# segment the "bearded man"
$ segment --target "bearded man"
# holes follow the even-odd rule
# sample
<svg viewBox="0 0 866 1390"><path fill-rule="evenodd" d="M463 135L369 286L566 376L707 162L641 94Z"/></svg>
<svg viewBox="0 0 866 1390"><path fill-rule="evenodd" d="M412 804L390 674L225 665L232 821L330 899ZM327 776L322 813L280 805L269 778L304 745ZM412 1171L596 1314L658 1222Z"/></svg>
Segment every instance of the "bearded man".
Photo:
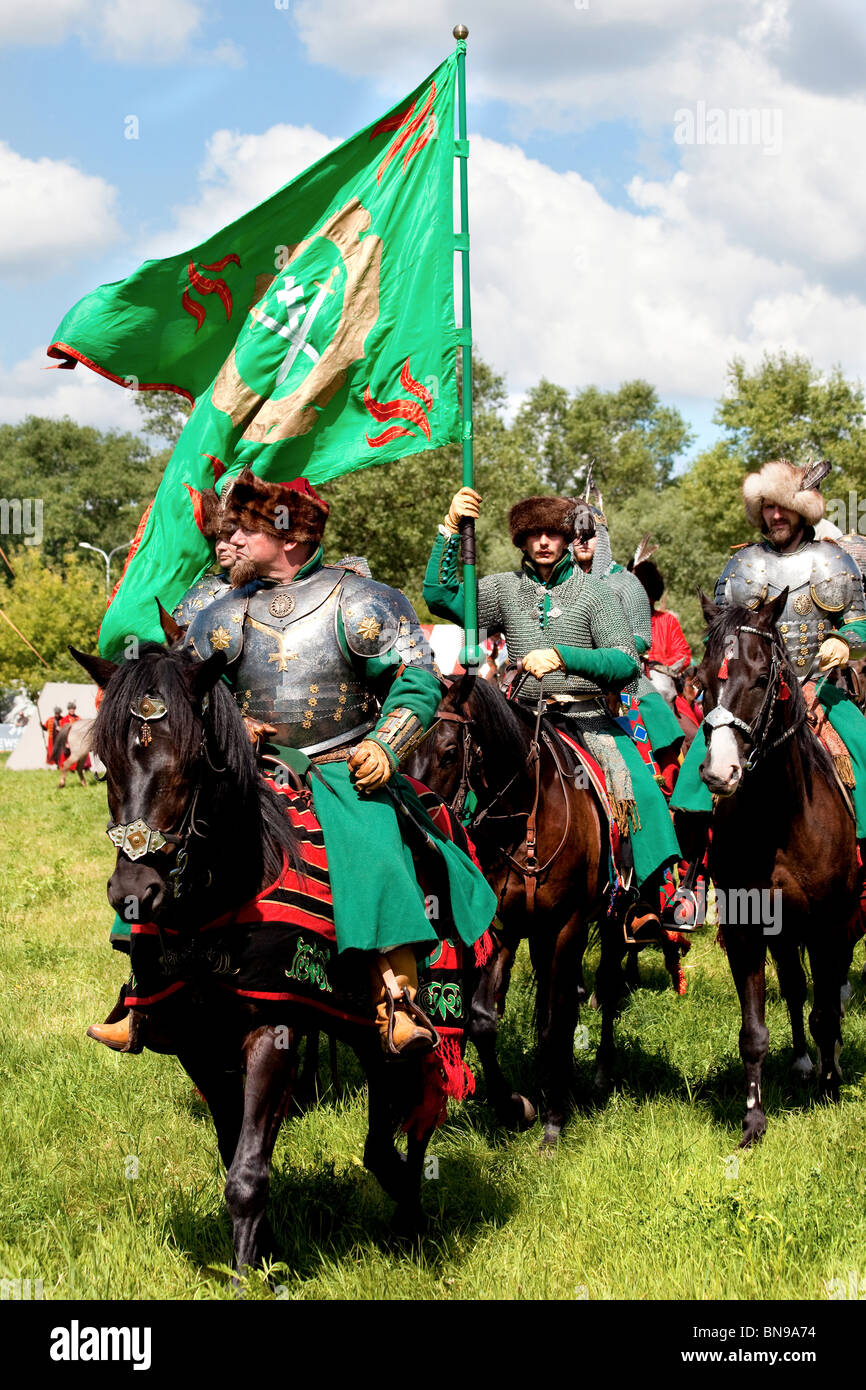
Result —
<svg viewBox="0 0 866 1390"><path fill-rule="evenodd" d="M648 934L661 928L656 905L668 899L661 886L663 872L680 854L663 796L628 734L609 714L604 697L639 676L640 666L628 620L613 588L584 573L568 548L575 537L576 503L559 497L530 497L514 505L509 516L511 539L522 556L517 570L483 577L478 586L478 628L504 634L511 662L521 662L526 676L516 698L534 709L543 690L548 717L585 744L604 772L608 795L621 835L629 841L640 902L631 906L627 929ZM480 494L465 487L455 494L433 547L422 591L431 613L463 623L463 591L457 573L460 518L479 516Z"/></svg>
<svg viewBox="0 0 866 1390"><path fill-rule="evenodd" d="M851 789L859 839L866 837L866 721L846 692L828 680L815 681L866 653L866 598L861 574L855 561L833 540L816 540L814 529L824 515L824 501L818 486L830 468L826 463L803 468L780 459L745 477L743 494L748 522L760 530L764 539L739 550L727 564L715 587L716 605L734 604L754 608L788 589L786 605L777 622L788 659L804 691L812 727L831 726L823 736L841 779ZM683 764L671 804L684 812L712 812L711 793L699 776L706 753L706 722L716 722L714 710L702 725Z"/></svg>

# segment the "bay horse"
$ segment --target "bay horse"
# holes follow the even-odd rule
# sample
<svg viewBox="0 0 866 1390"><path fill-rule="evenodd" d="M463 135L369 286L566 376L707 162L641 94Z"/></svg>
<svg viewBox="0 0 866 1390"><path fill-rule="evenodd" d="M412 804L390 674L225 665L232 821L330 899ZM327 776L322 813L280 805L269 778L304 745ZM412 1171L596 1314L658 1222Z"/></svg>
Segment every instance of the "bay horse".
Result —
<svg viewBox="0 0 866 1390"><path fill-rule="evenodd" d="M565 1121L573 1076L573 1050L580 1003L587 998L581 969L591 922L599 921L602 951L594 989L602 1011L602 1032L594 1084L599 1093L608 1090L614 1050L613 1025L622 998L624 942L621 917L605 915L609 844L600 804L579 770L578 758L548 723L506 696L494 685L467 673L449 686L438 708L436 723L407 764L407 771L442 797L459 817L470 789L478 801L469 828L482 869L498 897L497 948L484 968L471 1006L468 1031L481 1059L490 1102L499 1123L525 1129L535 1120L535 1109L505 1078L496 1056L496 1034L518 945L526 937L537 982L536 1011L539 1074L544 1097L542 1150L556 1144ZM678 963L680 949L670 947Z"/></svg>
<svg viewBox="0 0 866 1390"><path fill-rule="evenodd" d="M837 782L831 757L807 725L805 699L776 627L787 598L788 590L755 609L736 606L720 608L700 594L708 631L706 652L698 677L703 688L708 749L700 776L715 798L708 871L725 906L723 941L741 1006L740 1053L745 1070L746 1102L741 1148L761 1138L767 1123L762 1100L762 1074L770 1040L765 1019L765 970L767 947L775 963L780 990L791 1016L795 1075L803 1079L813 1073L802 1020L808 989L799 951L807 950L813 979L813 1005L808 1022L817 1047L820 1094L833 1102L839 1098L842 1000L854 946L860 933L859 878L855 819ZM772 893L779 893L771 918L768 909ZM746 921L736 920L747 903Z"/></svg>
<svg viewBox="0 0 866 1390"><path fill-rule="evenodd" d="M136 920L179 933L180 951L195 952L202 926L239 908L280 878L287 862L303 872L284 797L259 775L242 715L221 675L226 661L221 651L202 662L190 650L142 642L137 659L118 664L69 649L105 693L94 728L94 748L106 767L109 810L116 830L136 833L148 849L129 858L121 847L108 886L109 901L121 914L134 903ZM239 1271L262 1262L271 1246L265 1213L273 1148L291 1097L300 1038L323 1027L351 1044L365 1069L369 1088L369 1127L363 1161L397 1205L395 1227L415 1233L421 1224L420 1188L425 1150L436 1121L420 1116L408 1135L407 1153L401 1156L393 1142L397 1127L422 1100L424 1058L385 1059L372 1018L366 1028L339 1015L340 994L335 981L330 1014L297 1003L240 996L218 973L202 971L189 986L160 1000L147 1014L142 1041L152 1050L176 1055L209 1106L226 1170L225 1198L233 1223L234 1266ZM366 963L358 965L351 993L370 999ZM142 701L155 712L143 737Z"/></svg>

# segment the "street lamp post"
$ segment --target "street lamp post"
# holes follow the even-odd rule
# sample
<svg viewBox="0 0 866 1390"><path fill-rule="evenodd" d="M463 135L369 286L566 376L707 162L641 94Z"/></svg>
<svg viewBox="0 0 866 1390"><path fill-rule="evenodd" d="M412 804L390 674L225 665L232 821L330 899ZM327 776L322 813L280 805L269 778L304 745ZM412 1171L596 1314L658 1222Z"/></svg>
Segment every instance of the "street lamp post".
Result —
<svg viewBox="0 0 866 1390"><path fill-rule="evenodd" d="M132 540L129 542L123 543L107 553L101 549L86 542L78 542L79 547L94 551L102 556L105 562L106 570L106 601L109 597L111 588L110 573L110 563L111 559L115 554L128 548L132 544Z"/></svg>

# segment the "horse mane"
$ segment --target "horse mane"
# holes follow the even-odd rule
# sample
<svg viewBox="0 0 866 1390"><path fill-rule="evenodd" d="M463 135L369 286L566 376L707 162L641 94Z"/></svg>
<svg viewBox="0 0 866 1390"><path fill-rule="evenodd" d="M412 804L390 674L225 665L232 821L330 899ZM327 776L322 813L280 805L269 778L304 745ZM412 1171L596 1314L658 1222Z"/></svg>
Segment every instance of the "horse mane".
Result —
<svg viewBox="0 0 866 1390"><path fill-rule="evenodd" d="M227 684L219 678L211 689L203 719L210 761L220 767L219 775L212 774L208 765L210 797L207 806L208 844L215 866L226 853L232 863L253 869L261 866L262 876L272 883L280 876L285 859L296 869L300 863L294 837L282 799L258 773L254 753L240 712ZM125 751L132 706L147 694L159 693L171 712L172 732L178 759L178 773L188 776L200 752L201 733L188 678L199 662L186 648L168 649L154 642L141 643L137 658L121 663L107 685L93 731L93 749L106 767Z"/></svg>
<svg viewBox="0 0 866 1390"><path fill-rule="evenodd" d="M467 693L480 710L478 729L483 741L497 746L502 749L503 761L507 761L509 751L525 757L529 727L534 726L535 716L533 712L520 706L516 701L508 700L502 692L490 682L474 677ZM459 701L462 705L466 696L461 688Z"/></svg>
<svg viewBox="0 0 866 1390"><path fill-rule="evenodd" d="M801 796L804 789L807 800L812 798L812 776L816 775L835 786L835 773L831 756L806 722L806 703L798 678L776 630L774 639L783 654L783 671L790 694L788 709L789 721L798 725L790 741L799 751L803 770L803 785L797 784ZM721 664L724 657L727 639L735 635L743 624L753 624L756 616L754 611L741 604L722 607L709 626L707 638L706 659L712 664ZM785 744L776 751L785 754Z"/></svg>

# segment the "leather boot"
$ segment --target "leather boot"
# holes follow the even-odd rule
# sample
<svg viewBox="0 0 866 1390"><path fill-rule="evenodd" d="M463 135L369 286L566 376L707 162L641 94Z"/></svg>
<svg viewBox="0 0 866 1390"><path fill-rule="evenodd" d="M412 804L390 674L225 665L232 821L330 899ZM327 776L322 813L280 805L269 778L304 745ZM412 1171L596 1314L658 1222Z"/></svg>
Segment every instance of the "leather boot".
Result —
<svg viewBox="0 0 866 1390"><path fill-rule="evenodd" d="M389 1056L401 1056L408 1053L430 1051L438 1045L439 1038L430 1020L414 1002L418 986L417 964L413 950L409 947L399 947L379 956L373 972L374 1003L383 1051Z"/></svg>
<svg viewBox="0 0 866 1390"><path fill-rule="evenodd" d="M86 1035L96 1040L115 1050L124 1051L129 1049L130 1039L130 1015L128 1014L116 1023L97 1024L89 1026Z"/></svg>

